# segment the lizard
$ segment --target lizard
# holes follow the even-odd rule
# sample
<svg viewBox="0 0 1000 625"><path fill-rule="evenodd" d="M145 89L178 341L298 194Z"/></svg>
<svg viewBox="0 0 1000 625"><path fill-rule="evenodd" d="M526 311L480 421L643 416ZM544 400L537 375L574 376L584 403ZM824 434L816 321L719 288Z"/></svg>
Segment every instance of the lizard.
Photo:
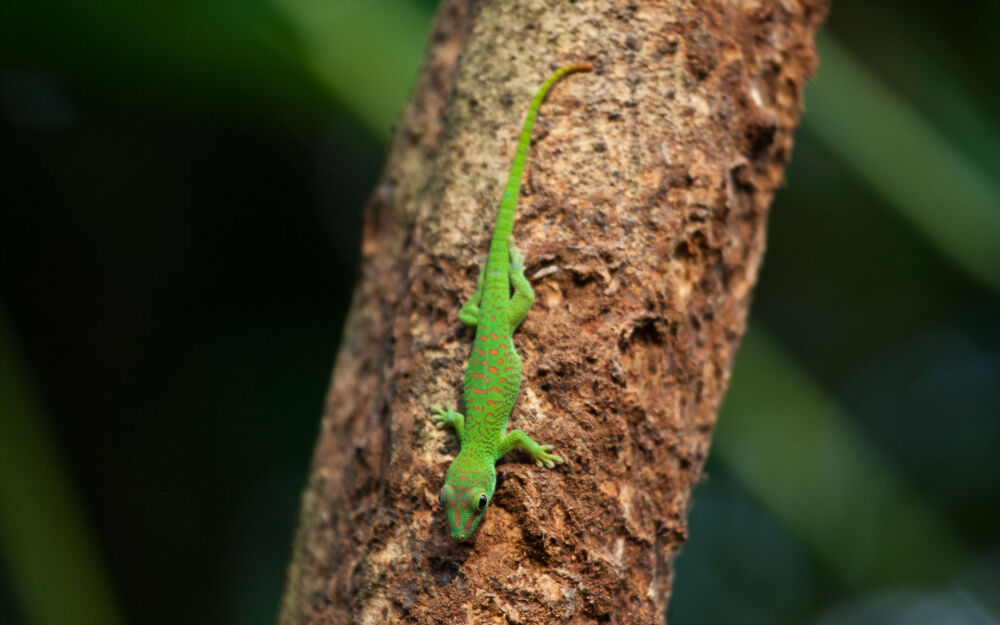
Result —
<svg viewBox="0 0 1000 625"><path fill-rule="evenodd" d="M564 461L548 444L540 445L521 430L506 431L522 379L522 363L513 345L512 334L527 314L536 297L524 273L524 256L514 245L512 236L514 217L533 126L540 106L551 87L566 74L593 69L590 64L575 64L559 68L538 89L528 108L497 214L486 260L480 268L475 292L457 314L462 324L476 328L475 340L465 372L463 394L466 410L465 416L449 407L432 406L431 421L439 428L451 425L460 439L461 449L448 469L439 498L448 519L452 538L457 541L467 540L480 523L492 498L496 484L495 462L515 448L525 449L539 467L553 468Z"/></svg>

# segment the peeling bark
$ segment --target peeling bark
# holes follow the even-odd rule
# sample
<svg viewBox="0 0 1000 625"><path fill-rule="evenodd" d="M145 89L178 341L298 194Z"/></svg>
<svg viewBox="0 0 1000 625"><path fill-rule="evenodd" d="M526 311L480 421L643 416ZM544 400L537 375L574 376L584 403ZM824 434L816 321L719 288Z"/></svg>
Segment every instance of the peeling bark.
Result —
<svg viewBox="0 0 1000 625"><path fill-rule="evenodd" d="M550 0L489 1L445 0L436 19L425 67L393 141L384 176L365 209L362 275L344 332L303 505L280 622L284 624L399 623L444 624L661 623L669 597L673 559L684 541L692 486L698 481L763 254L767 210L789 155L805 83L816 63L812 36L825 11L821 0L611 2ZM539 83L560 64L593 62L596 72L572 76L556 87L539 114L514 231L538 299L514 339L524 361L525 381L509 425L555 446L568 463L552 471L539 469L517 451L499 464L497 492L473 544L453 544L437 499L447 465L459 449L454 434L431 427L429 405L457 403L473 333L457 321L457 311L473 291L526 105Z"/></svg>

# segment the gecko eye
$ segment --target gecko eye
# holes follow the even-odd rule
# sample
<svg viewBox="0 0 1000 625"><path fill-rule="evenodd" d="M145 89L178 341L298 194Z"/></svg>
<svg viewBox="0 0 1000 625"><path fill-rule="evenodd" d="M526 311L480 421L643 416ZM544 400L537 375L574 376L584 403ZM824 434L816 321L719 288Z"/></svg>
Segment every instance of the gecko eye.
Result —
<svg viewBox="0 0 1000 625"><path fill-rule="evenodd" d="M486 494L485 493L480 495L476 509L477 513L482 512L485 508L488 502Z"/></svg>

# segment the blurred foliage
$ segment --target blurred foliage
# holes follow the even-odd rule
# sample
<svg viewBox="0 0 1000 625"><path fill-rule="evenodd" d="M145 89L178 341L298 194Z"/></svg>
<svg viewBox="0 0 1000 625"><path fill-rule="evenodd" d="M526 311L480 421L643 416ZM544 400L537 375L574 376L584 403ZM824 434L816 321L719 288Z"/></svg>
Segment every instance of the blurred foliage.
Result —
<svg viewBox="0 0 1000 625"><path fill-rule="evenodd" d="M0 316L0 502L0 548L22 601L23 607L31 622L46 625L77 623L81 625L116 625L123 622L108 578L81 514L78 502L32 393L26 380L5 320ZM53 602L52 595L62 598Z"/></svg>
<svg viewBox="0 0 1000 625"><path fill-rule="evenodd" d="M387 0L353 3L313 0L244 0L151 2L57 0L0 4L0 145L6 166L0 181L0 304L11 328L0 333L0 623L71 622L113 622L121 617L144 623L272 623L321 404L355 274L360 207L375 183L390 130L418 66L434 3ZM999 4L840 0L819 43L822 61L787 178L773 208L768 253L748 334L724 405L706 481L696 492L689 541L679 560L670 618L676 623L989 623L1000 612L1000 253L1000 135L996 122L1000 91L991 76L1000 16Z"/></svg>

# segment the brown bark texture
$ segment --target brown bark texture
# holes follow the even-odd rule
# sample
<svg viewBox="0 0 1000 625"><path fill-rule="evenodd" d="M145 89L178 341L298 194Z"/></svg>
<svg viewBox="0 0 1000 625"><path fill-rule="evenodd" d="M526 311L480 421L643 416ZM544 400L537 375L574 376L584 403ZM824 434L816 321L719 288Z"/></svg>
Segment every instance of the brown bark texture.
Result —
<svg viewBox="0 0 1000 625"><path fill-rule="evenodd" d="M426 63L395 134L384 174L364 212L362 274L345 327L303 504L280 620L281 624L443 624L662 623L669 598L673 560L685 539L692 487L699 479L764 250L767 211L790 151L805 84L816 64L813 34L825 11L822 0L667 0L639 2L596 0L444 0L433 28ZM453 543L436 496L459 445L454 433L432 427L429 406L458 404L473 332L457 321L457 310L473 292L526 106L538 85L559 65L590 61L596 71L569 76L554 88L538 117L514 230L538 299L513 339L524 361L524 383L509 425L555 447L567 462L553 470L537 468L519 451L499 463L496 494L472 543Z"/></svg>

